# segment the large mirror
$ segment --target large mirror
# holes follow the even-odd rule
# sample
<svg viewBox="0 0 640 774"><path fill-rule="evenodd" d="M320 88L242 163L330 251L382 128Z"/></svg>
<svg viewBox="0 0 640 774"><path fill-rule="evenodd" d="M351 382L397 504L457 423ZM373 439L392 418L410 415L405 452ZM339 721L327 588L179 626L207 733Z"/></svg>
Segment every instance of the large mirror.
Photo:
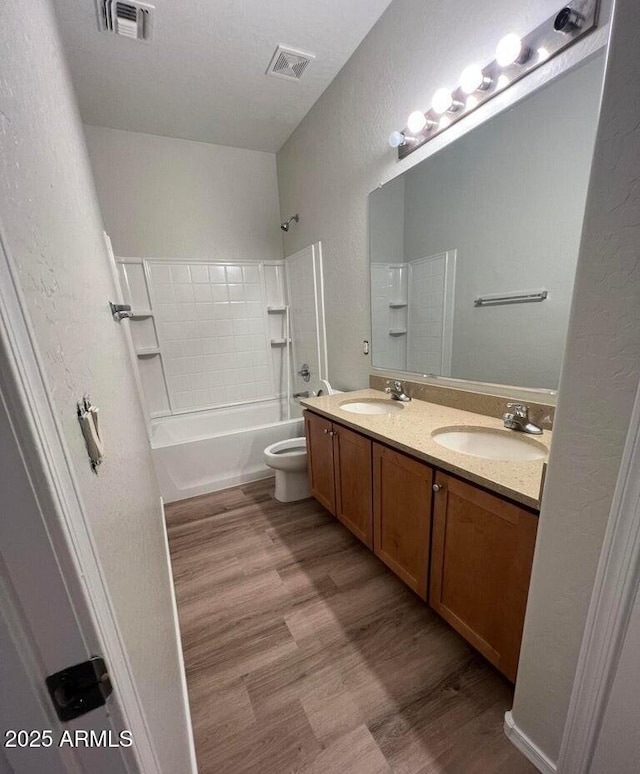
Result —
<svg viewBox="0 0 640 774"><path fill-rule="evenodd" d="M382 369L533 388L557 390L562 360L597 123L603 74L603 56L598 57L556 79L511 108L500 113L369 195L373 367Z"/></svg>

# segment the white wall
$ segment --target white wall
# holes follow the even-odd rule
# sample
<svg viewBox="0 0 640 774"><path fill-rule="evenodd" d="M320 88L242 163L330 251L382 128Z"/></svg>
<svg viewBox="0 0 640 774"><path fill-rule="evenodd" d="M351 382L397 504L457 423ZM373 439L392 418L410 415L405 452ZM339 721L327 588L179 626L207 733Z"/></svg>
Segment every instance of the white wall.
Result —
<svg viewBox="0 0 640 774"><path fill-rule="evenodd" d="M452 9L451 3L426 3L421 0L394 0L334 81L330 85L278 154L278 173L282 214L300 212L300 223L284 236L285 254L322 239L325 265L329 375L338 385L354 388L367 385L371 359L361 354L361 341L369 338L369 269L367 249L367 196L375 187L416 163L452 137L504 104L498 96L448 132L399 163L386 141L390 131L402 128L411 109L428 106L435 88L455 82L464 67L474 61L492 61L497 40L509 29L528 31L559 9L553 0L521 0L517 4L506 0L484 3L462 0ZM522 82L522 88L559 70L564 59L559 57ZM606 20L609 2L604 2L601 17ZM581 43L573 47L572 56L577 56Z"/></svg>
<svg viewBox="0 0 640 774"><path fill-rule="evenodd" d="M513 712L514 723L554 761L558 756L585 620L632 409L640 377L640 274L639 268L640 215L640 60L637 55L637 40L640 33L640 5L634 0L618 0L613 37L607 64L600 126L597 135L583 230L546 487L542 507Z"/></svg>
<svg viewBox="0 0 640 774"><path fill-rule="evenodd" d="M165 257L184 259L267 260L283 258L275 156L273 154L86 125L84 129L106 229L111 236L116 256Z"/></svg>
<svg viewBox="0 0 640 774"><path fill-rule="evenodd" d="M31 0L27 15L20 4L0 4L0 46L3 51L0 94L0 228L7 253L16 264L28 314L46 371L45 376L66 442L135 679L148 719L150 729L165 774L189 771L187 731L181 698L180 674L157 484L154 476L146 431L122 332L108 312L108 300L115 294L102 232L102 223L77 110L49 0ZM87 392L99 408L105 434L107 458L97 476L91 471L76 417L76 401Z"/></svg>

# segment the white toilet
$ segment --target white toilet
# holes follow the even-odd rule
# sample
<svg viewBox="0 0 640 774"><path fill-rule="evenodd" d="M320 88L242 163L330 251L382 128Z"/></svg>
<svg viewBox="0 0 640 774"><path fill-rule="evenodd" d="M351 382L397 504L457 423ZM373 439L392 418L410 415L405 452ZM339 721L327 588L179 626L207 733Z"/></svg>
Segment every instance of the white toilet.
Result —
<svg viewBox="0 0 640 774"><path fill-rule="evenodd" d="M311 497L307 471L307 450L305 436L273 443L264 450L264 463L275 470L275 498L281 502L292 502Z"/></svg>
<svg viewBox="0 0 640 774"><path fill-rule="evenodd" d="M307 471L307 450L305 437L298 437L277 442L267 447L264 451L264 461L267 466L275 470L275 498L281 502L292 502L311 497ZM320 379L320 383L310 390L311 395L333 394L341 392L332 388L328 381Z"/></svg>

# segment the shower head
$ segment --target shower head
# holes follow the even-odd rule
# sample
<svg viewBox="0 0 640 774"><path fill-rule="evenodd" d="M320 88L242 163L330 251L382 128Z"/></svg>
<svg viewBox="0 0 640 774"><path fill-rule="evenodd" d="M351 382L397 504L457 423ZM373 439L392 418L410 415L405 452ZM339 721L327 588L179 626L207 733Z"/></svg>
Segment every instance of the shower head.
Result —
<svg viewBox="0 0 640 774"><path fill-rule="evenodd" d="M280 228L285 232L289 232L290 225L292 222L299 223L299 215L295 214L285 221L280 224Z"/></svg>

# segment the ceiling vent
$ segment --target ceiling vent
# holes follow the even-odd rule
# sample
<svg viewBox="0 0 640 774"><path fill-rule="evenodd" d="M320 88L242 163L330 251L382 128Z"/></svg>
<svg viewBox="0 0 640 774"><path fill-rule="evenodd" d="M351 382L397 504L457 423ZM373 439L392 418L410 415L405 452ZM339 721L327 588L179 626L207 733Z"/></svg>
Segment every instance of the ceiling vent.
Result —
<svg viewBox="0 0 640 774"><path fill-rule="evenodd" d="M267 75L294 81L299 81L306 70L311 61L315 59L315 55L306 53L292 49L286 48L280 45L276 50L266 71Z"/></svg>
<svg viewBox="0 0 640 774"><path fill-rule="evenodd" d="M147 42L151 39L153 27L153 18L155 7L144 3L115 0L97 0L98 21L100 30L104 32Z"/></svg>

